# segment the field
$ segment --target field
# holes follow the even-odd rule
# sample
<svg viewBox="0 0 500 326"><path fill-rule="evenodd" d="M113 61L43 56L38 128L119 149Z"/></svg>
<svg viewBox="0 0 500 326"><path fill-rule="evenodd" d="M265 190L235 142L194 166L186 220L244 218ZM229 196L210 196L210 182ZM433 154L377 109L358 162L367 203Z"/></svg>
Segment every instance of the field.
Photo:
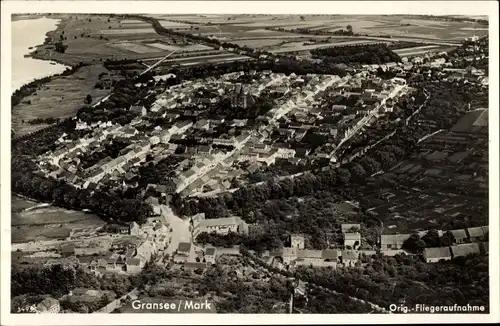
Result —
<svg viewBox="0 0 500 326"><path fill-rule="evenodd" d="M156 32L151 28L139 28L141 29L135 28L127 28L123 29L110 29L100 30L100 34L106 35L123 34L156 34Z"/></svg>
<svg viewBox="0 0 500 326"><path fill-rule="evenodd" d="M122 42L124 43L120 43L112 44L111 46L124 50L131 51L135 53L141 53L139 54L150 53L161 52L161 49L144 45L140 43Z"/></svg>
<svg viewBox="0 0 500 326"><path fill-rule="evenodd" d="M438 52L447 51L452 49L451 47L435 45L430 45L426 46L423 46L407 48L394 50L392 50L400 56L403 57L418 55L423 54L430 52L434 52L434 53Z"/></svg>
<svg viewBox="0 0 500 326"><path fill-rule="evenodd" d="M72 75L57 77L45 84L33 94L25 98L20 104L16 106L12 113L12 127L17 136L22 135L36 131L46 126L42 124L29 125L28 121L38 118L63 118L73 116L82 105L83 107L85 98L89 93L95 101L109 94L109 90L102 90L94 88L100 73L109 72L105 68L99 65L91 65L93 66L82 67Z"/></svg>
<svg viewBox="0 0 500 326"><path fill-rule="evenodd" d="M161 19L166 25L169 20L176 20L194 24L202 34L208 26L216 36L218 31L226 37L236 37L243 33L264 33L265 28L282 28L290 31L297 28L308 29L315 31L322 31L331 32L341 29L346 29L348 25L352 26L354 32L371 35L390 35L403 38L410 37L432 40L461 40L465 37L475 35L481 36L487 34L487 27L478 23L466 22L456 22L423 18L408 18L408 16L394 16L344 15L327 16L319 15L310 16L306 15L301 17L297 15L267 16L233 15L214 15L210 16L192 15L156 15L156 18ZM188 27L180 25L178 27Z"/></svg>
<svg viewBox="0 0 500 326"><path fill-rule="evenodd" d="M63 239L67 237L72 229L91 228L99 227L105 224L98 216L78 211L72 211L54 207L41 208L24 211L27 208L33 207L38 204L12 195L12 218L11 222L12 226L12 242L14 243L50 239Z"/></svg>

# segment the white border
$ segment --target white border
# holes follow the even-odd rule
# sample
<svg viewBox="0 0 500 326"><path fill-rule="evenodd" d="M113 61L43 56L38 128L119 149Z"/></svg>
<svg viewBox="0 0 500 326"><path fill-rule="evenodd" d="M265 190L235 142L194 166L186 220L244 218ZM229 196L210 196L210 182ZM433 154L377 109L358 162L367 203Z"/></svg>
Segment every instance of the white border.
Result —
<svg viewBox="0 0 500 326"><path fill-rule="evenodd" d="M335 1L327 2L305 1L257 1L198 1L194 2L182 1L55 1L1 1L1 8L1 84L2 88L1 105L1 193L1 314L1 325L98 325L102 324L111 325L158 325L167 323L181 325L210 324L260 324L343 323L347 324L360 323L369 323L490 322L499 321L499 312L493 307L499 307L499 251L494 248L500 248L498 237L499 226L498 217L499 208L498 137L498 85L498 3L494 1ZM10 13L147 13L147 12L176 14L187 13L219 14L223 13L272 14L379 14L488 15L490 24L490 95L489 126L490 148L489 153L490 175L490 247L494 250L490 250L490 315L433 314L417 315L256 315L219 314L215 315L159 314L144 315L138 314L111 314L95 315L88 314L32 315L10 314L10 208L10 120L11 32Z"/></svg>

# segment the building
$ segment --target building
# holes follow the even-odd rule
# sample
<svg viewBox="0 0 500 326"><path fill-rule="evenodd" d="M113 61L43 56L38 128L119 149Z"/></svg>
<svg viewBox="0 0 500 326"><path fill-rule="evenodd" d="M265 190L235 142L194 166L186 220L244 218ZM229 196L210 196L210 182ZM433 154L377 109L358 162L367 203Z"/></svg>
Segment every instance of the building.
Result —
<svg viewBox="0 0 500 326"><path fill-rule="evenodd" d="M381 235L381 250L396 250L401 249L403 244L406 240L410 238L411 234L395 234L393 235Z"/></svg>
<svg viewBox="0 0 500 326"><path fill-rule="evenodd" d="M216 263L216 259L217 249L213 247L212 247L205 249L205 256L204 254L205 262L208 264L214 264Z"/></svg>
<svg viewBox="0 0 500 326"><path fill-rule="evenodd" d="M205 270L207 266L205 263L195 262L187 262L183 264L184 271L185 270L193 271L196 270Z"/></svg>
<svg viewBox="0 0 500 326"><path fill-rule="evenodd" d="M228 234L229 232L240 233L248 233L248 226L241 218L237 216L232 217L213 219L201 219L198 223L193 225L194 227L194 233L195 238L199 234L203 232L211 233L215 232L219 234Z"/></svg>
<svg viewBox="0 0 500 326"><path fill-rule="evenodd" d="M472 254L480 254L481 250L480 249L480 245L477 243L468 243L466 244L462 244L451 246L452 257L454 258L462 256L466 256Z"/></svg>
<svg viewBox="0 0 500 326"><path fill-rule="evenodd" d="M305 240L303 235L295 234L293 234L290 236L291 240L291 247L300 249L304 249L305 247Z"/></svg>
<svg viewBox="0 0 500 326"><path fill-rule="evenodd" d="M485 240L485 236L487 232L485 234L485 229L486 231L488 230L483 227L471 227L473 228L468 228L467 231L469 238L470 241L473 242L478 242L483 241Z"/></svg>
<svg viewBox="0 0 500 326"><path fill-rule="evenodd" d="M174 262L177 263L183 263L189 260L191 256L192 246L192 244L187 242L180 242L176 251L176 253L174 256Z"/></svg>
<svg viewBox="0 0 500 326"><path fill-rule="evenodd" d="M356 249L360 247L361 245L361 235L359 232L355 232L353 233L345 233L343 234L344 238L344 245L345 247L349 247L353 249Z"/></svg>
<svg viewBox="0 0 500 326"><path fill-rule="evenodd" d="M453 234L454 238L454 242L457 244L462 244L467 242L468 241L468 237L466 231L463 229L458 229L456 230L451 230L450 232Z"/></svg>
<svg viewBox="0 0 500 326"><path fill-rule="evenodd" d="M59 313L61 309L59 301L56 299L51 297L47 297L39 303L36 307L37 312L40 313Z"/></svg>
<svg viewBox="0 0 500 326"><path fill-rule="evenodd" d="M359 252L354 250L343 250L342 253L341 259L344 266L345 267L354 267L358 261L359 259Z"/></svg>
<svg viewBox="0 0 500 326"><path fill-rule="evenodd" d="M150 196L150 197L147 198L145 202L149 204L150 204L153 209L153 213L156 215L160 215L161 213L160 204L158 198Z"/></svg>
<svg viewBox="0 0 500 326"><path fill-rule="evenodd" d="M169 237L168 237L164 234L162 234L155 239L156 246L159 251L162 251L166 249L168 245L169 241Z"/></svg>
<svg viewBox="0 0 500 326"><path fill-rule="evenodd" d="M297 249L295 248L283 248L281 254L283 261L283 263L289 265L289 264L297 259Z"/></svg>
<svg viewBox="0 0 500 326"><path fill-rule="evenodd" d="M442 260L451 260L452 258L452 254L450 248L451 247L438 247L434 248L428 248L424 249L423 254L424 260L428 263L434 263L438 262Z"/></svg>
<svg viewBox="0 0 500 326"><path fill-rule="evenodd" d="M138 258L128 258L126 261L125 266L126 264L126 271L131 274L136 274L141 272L143 267L143 266L141 262Z"/></svg>
<svg viewBox="0 0 500 326"><path fill-rule="evenodd" d="M228 94L231 102L231 106L234 107L241 107L245 109L254 105L255 104L255 100L248 90L246 90L244 86L240 83L236 84L233 90Z"/></svg>
<svg viewBox="0 0 500 326"><path fill-rule="evenodd" d="M140 228L140 227L136 222L132 222L129 227L129 234L135 236L139 236Z"/></svg>

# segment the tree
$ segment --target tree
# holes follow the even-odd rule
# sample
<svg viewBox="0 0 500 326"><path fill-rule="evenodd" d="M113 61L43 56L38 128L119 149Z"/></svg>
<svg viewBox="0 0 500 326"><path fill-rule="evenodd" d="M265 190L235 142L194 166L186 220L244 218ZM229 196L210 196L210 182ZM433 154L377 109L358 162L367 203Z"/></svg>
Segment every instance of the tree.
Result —
<svg viewBox="0 0 500 326"><path fill-rule="evenodd" d="M88 94L85 99L85 103L88 104L92 103L92 96L89 94Z"/></svg>
<svg viewBox="0 0 500 326"><path fill-rule="evenodd" d="M347 25L347 27L346 28L349 33L352 33L353 32L353 28L352 25Z"/></svg>
<svg viewBox="0 0 500 326"><path fill-rule="evenodd" d="M301 21L305 20L305 17L304 16L300 16L300 20L303 20Z"/></svg>
<svg viewBox="0 0 500 326"><path fill-rule="evenodd" d="M407 250L413 253L422 253L426 246L426 243L422 240L420 238L418 234L413 234L403 243L402 248Z"/></svg>
<svg viewBox="0 0 500 326"><path fill-rule="evenodd" d="M421 239L425 242L427 248L440 247L440 237L438 231L434 229L430 229Z"/></svg>
<svg viewBox="0 0 500 326"><path fill-rule="evenodd" d="M56 51L61 53L65 53L66 48L67 50L67 45L65 45L61 42L57 42L56 44L55 42L55 49Z"/></svg>

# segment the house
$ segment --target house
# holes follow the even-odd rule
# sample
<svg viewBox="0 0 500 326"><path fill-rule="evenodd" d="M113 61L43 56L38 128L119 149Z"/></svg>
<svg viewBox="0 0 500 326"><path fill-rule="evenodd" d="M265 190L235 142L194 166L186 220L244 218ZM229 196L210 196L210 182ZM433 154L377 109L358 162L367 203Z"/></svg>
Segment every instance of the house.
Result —
<svg viewBox="0 0 500 326"><path fill-rule="evenodd" d="M141 272L143 267L140 260L137 258L128 258L126 261L126 271L131 274L136 274Z"/></svg>
<svg viewBox="0 0 500 326"><path fill-rule="evenodd" d="M189 260L189 259L191 255L192 247L191 243L185 242L180 242L176 251L176 253L174 257L174 262L177 263L183 263Z"/></svg>
<svg viewBox="0 0 500 326"><path fill-rule="evenodd" d="M324 260L322 256L322 251L320 250L316 250L301 249L297 250L297 257L296 262L295 260L296 265L309 265L318 266L322 264Z"/></svg>
<svg viewBox="0 0 500 326"><path fill-rule="evenodd" d="M153 213L156 215L160 215L161 214L161 210L160 205L158 198L150 196L146 199L146 203L150 204L153 209Z"/></svg>
<svg viewBox="0 0 500 326"><path fill-rule="evenodd" d="M438 262L442 260L451 260L452 258L450 247L438 247L434 248L428 248L424 249L423 253L423 257L427 263L434 263Z"/></svg>
<svg viewBox="0 0 500 326"><path fill-rule="evenodd" d="M215 264L216 262L216 257L217 249L213 247L212 247L205 249L205 256L204 256L206 264Z"/></svg>
<svg viewBox="0 0 500 326"><path fill-rule="evenodd" d="M56 299L51 297L47 297L39 303L36 307L37 312L40 313L59 313L61 309L59 301Z"/></svg>
<svg viewBox="0 0 500 326"><path fill-rule="evenodd" d="M345 247L349 247L353 249L358 249L361 244L361 234L358 232L354 232L350 233L345 233L343 234L344 238L344 245Z"/></svg>
<svg viewBox="0 0 500 326"><path fill-rule="evenodd" d="M468 237L466 231L463 229L459 229L457 230L450 230L454 237L454 242L457 244L462 244L467 242L468 241Z"/></svg>
<svg viewBox="0 0 500 326"><path fill-rule="evenodd" d="M238 216L232 216L232 217L213 219L201 219L198 223L194 225L194 232L195 236L203 232L209 232L207 233L215 232L219 234L228 234L229 232L240 233L247 233L248 229L248 225Z"/></svg>
<svg viewBox="0 0 500 326"><path fill-rule="evenodd" d="M282 259L284 264L289 264L297 259L297 249L295 248L283 248L281 254Z"/></svg>
<svg viewBox="0 0 500 326"><path fill-rule="evenodd" d="M143 242L138 246L136 250L136 254L135 258L136 258L140 259L142 263L144 263L150 260L153 255L157 253L157 249L155 243L149 238Z"/></svg>
<svg viewBox="0 0 500 326"><path fill-rule="evenodd" d="M131 222L129 226L129 234L135 236L139 236L140 228L140 226L135 222Z"/></svg>
<svg viewBox="0 0 500 326"><path fill-rule="evenodd" d="M381 235L381 250L396 250L401 249L403 244L406 240L410 238L411 234L395 234L393 235Z"/></svg>
<svg viewBox="0 0 500 326"><path fill-rule="evenodd" d="M346 267L354 267L356 263L357 263L359 259L359 255L358 251L352 250L344 250L343 252L342 250L341 260L345 268Z"/></svg>
<svg viewBox="0 0 500 326"><path fill-rule="evenodd" d="M107 264L106 265L106 270L108 271L117 272L122 271L123 264L122 263L122 259L117 254L113 254L112 256L106 259ZM120 263L117 264L118 259L120 259Z"/></svg>
<svg viewBox="0 0 500 326"><path fill-rule="evenodd" d="M197 152L198 154L207 155L211 153L212 149L213 148L209 145L202 145L197 147Z"/></svg>
<svg viewBox="0 0 500 326"><path fill-rule="evenodd" d="M469 236L469 240L472 242L477 242L484 241L485 237L485 229L482 227L474 227L466 229Z"/></svg>
<svg viewBox="0 0 500 326"><path fill-rule="evenodd" d="M206 263L194 262L187 262L183 264L184 271L185 270L189 270L191 271L199 269L204 270L205 270L207 266Z"/></svg>
<svg viewBox="0 0 500 326"><path fill-rule="evenodd" d="M359 232L361 228L360 224L341 224L341 231L342 233L346 233Z"/></svg>
<svg viewBox="0 0 500 326"><path fill-rule="evenodd" d="M304 249L305 247L305 240L303 235L295 234L290 235L291 247L300 249Z"/></svg>
<svg viewBox="0 0 500 326"><path fill-rule="evenodd" d="M462 256L466 256L472 254L480 254L481 250L480 249L480 245L477 243L468 243L466 244L462 244L451 246L452 257L454 258Z"/></svg>

